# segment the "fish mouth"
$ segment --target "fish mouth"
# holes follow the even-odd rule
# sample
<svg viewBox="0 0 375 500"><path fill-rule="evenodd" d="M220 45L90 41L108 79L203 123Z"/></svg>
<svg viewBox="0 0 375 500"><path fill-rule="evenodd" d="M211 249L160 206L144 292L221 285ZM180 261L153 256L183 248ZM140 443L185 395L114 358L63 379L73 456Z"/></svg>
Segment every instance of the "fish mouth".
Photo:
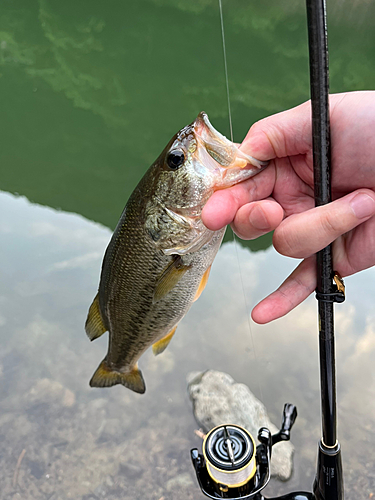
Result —
<svg viewBox="0 0 375 500"><path fill-rule="evenodd" d="M197 140L205 149L212 158L222 167L226 169L243 169L251 167L255 167L259 169L259 171L268 165L269 161L262 161L244 153L232 142L214 128L210 122L206 113L202 111L198 116L194 123L194 129Z"/></svg>

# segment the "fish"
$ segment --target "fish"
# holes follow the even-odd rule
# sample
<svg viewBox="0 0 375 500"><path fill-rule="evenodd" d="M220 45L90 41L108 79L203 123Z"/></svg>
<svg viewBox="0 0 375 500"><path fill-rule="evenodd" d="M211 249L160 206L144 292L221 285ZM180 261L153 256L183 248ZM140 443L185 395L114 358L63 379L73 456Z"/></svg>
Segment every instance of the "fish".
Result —
<svg viewBox="0 0 375 500"><path fill-rule="evenodd" d="M146 387L142 373L138 366L139 357L151 346L155 355L162 353L170 342L179 323L202 292L207 282L211 267L225 233L225 228L213 232L203 225L201 217L203 207L214 191L226 188L251 177L261 171L267 164L243 153L236 145L216 130L211 124L206 113L201 112L191 124L181 129L170 141L161 154L148 170L132 193L124 209L104 255L98 292L90 306L85 326L86 333L91 341L109 331L108 352L90 380L90 387L109 387L119 383L137 393L145 393Z"/></svg>

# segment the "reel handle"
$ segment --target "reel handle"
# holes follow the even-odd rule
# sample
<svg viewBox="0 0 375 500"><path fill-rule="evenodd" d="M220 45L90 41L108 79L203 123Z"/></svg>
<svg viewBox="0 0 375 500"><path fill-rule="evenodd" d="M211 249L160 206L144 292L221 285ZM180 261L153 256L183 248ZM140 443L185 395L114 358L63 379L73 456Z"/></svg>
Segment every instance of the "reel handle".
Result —
<svg viewBox="0 0 375 500"><path fill-rule="evenodd" d="M290 433L293 426L297 417L297 409L295 405L288 403L284 405L281 427L280 431L276 434L272 436L272 446L277 443L281 441L286 441L290 440Z"/></svg>

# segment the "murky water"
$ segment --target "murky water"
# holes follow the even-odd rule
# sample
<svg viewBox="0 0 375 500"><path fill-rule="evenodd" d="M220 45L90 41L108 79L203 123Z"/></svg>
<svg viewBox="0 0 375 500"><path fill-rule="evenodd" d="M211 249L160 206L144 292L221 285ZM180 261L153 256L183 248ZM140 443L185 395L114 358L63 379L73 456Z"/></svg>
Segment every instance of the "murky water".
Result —
<svg viewBox="0 0 375 500"><path fill-rule="evenodd" d="M215 0L158 0L98 2L21 1L4 1L0 12L1 188L0 201L0 381L0 499L97 500L142 499L201 499L190 463L189 448L201 445L186 390L186 374L192 370L219 369L247 384L266 405L273 421L278 424L284 401L295 402L300 413L292 434L296 448L294 477L286 484L273 481L268 490L269 495L311 486L315 469L316 445L320 432L316 302L312 297L288 316L264 327L252 324L250 333L235 248L230 242L221 247L205 292L180 325L177 334L164 354L155 359L149 352L140 360L148 392L142 397L122 388L90 389L87 383L106 351L106 337L90 344L83 329L88 307L97 288L102 255L125 202L140 177L175 132L205 108L217 128L228 134L228 126L218 7ZM302 102L309 96L304 2L232 2L223 2L235 139L240 140L254 120ZM375 386L374 268L347 279L347 301L336 308L339 435L343 450L347 498L368 499L375 490L374 462ZM375 80L375 55L374 4L363 2L336 1L329 4L331 82L333 92L370 88ZM276 288L296 264L270 249L251 253L248 248L238 248L248 307ZM265 248L270 239L251 243L253 249Z"/></svg>

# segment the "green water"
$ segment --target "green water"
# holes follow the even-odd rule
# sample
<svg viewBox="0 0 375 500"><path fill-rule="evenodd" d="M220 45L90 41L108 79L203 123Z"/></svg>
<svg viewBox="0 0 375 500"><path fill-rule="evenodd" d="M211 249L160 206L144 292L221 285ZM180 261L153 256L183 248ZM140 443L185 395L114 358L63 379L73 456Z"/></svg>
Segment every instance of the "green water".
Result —
<svg viewBox="0 0 375 500"><path fill-rule="evenodd" d="M106 337L90 344L82 330L88 307L96 291L102 256L125 202L142 175L175 132L205 110L216 128L229 136L229 127L218 1L214 0L95 0L62 1L2 0L0 10L0 242L0 499L47 500L200 499L189 458L189 448L201 445L193 431L197 428L186 393L186 373L211 368L225 371L248 386L266 405L276 425L285 400L295 402L300 410L293 437L296 449L294 474L288 484L272 483L268 495L311 486L315 468L316 444L320 434L316 306L313 297L285 318L266 326L248 325L246 310L277 287L296 263L278 256L271 248L251 254L248 248L239 248L244 291L240 283L235 249L230 242L220 251L204 294L180 325L171 345L158 359L148 353L140 360L148 391L142 398L118 386L109 390L91 390L87 383L106 350ZM223 0L234 139L240 142L254 121L303 102L309 95L305 6L303 1ZM338 398L339 436L343 447L347 498L367 499L375 491L374 452L367 445L374 441L375 355L373 302L375 277L373 268L347 280L348 301L337 309ZM328 4L331 91L336 92L375 88L375 4L364 1L334 0ZM253 251L266 248L270 243L269 237L248 244Z"/></svg>
<svg viewBox="0 0 375 500"><path fill-rule="evenodd" d="M178 129L192 121L202 109L208 113L216 128L229 135L219 14L217 0L143 0L79 1L27 0L15 2L3 0L0 16L0 94L1 116L0 133L1 189L27 196L31 201L80 214L113 228L129 195L143 173ZM267 2L233 0L223 2L231 101L235 140L241 141L251 124L258 119L301 103L309 97L305 11L304 2L275 0ZM329 5L329 18L331 62L331 88L333 92L372 88L375 80L375 4L336 1Z"/></svg>

